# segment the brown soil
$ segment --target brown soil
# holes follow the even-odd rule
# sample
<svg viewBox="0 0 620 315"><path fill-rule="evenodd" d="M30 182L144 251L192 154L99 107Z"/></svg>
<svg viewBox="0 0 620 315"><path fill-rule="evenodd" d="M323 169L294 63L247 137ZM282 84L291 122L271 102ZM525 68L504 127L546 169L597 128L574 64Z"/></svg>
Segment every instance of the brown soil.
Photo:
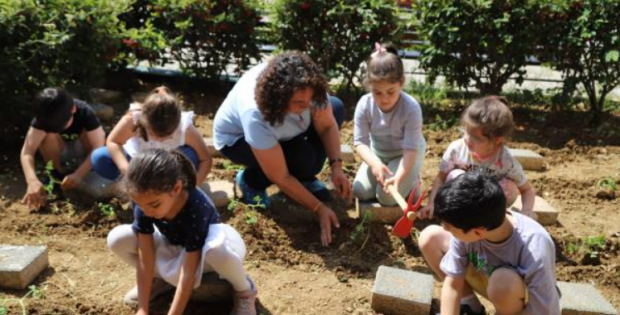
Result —
<svg viewBox="0 0 620 315"><path fill-rule="evenodd" d="M318 225L302 213L268 211L250 212L239 206L232 211L221 209L224 221L232 225L243 235L248 248L246 266L259 288L259 314L375 314L370 307L370 292L378 265L388 265L430 273L417 247L416 233L404 241L391 235L389 226L371 223L369 230L354 237L357 220L346 216L351 207L337 201L333 206L339 213L342 225L330 247L320 247ZM534 149L544 155L548 164L545 171L527 173L538 193L561 211L560 223L548 228L556 243L558 280L591 283L620 311L620 222L619 199L597 197L596 181L609 175L618 182L620 178L620 147L617 134L598 134L596 130L587 130L579 121L579 114L563 116L544 114L545 120L538 118L541 114L518 109L514 115L520 124L511 147ZM115 208L115 216L104 216L95 202L72 196L71 202L57 201L51 207L35 212L27 210L19 201L25 189L17 159L11 159L1 167L0 190L0 244L17 244L44 245L49 247L50 267L33 283L43 290L43 297L24 299L28 314L134 314L134 310L123 305L121 296L135 284L135 272L107 251L105 238L110 229L121 223L130 223L131 215L127 203L120 200L108 201ZM424 132L429 144L423 177L425 184L429 186L437 171L438 159L450 141L459 137L455 129L433 131L426 127ZM190 303L186 314L229 314L230 303L212 304ZM222 159L216 159L210 179L233 179L235 168ZM212 111L198 111L198 128L208 136L212 125ZM153 314L165 314L173 296L169 295L153 304ZM583 238L604 235L602 246L592 249L583 244ZM342 140L350 141L353 124L346 122ZM5 298L21 298L28 291L5 291ZM9 314L21 313L18 304L10 303ZM353 178L357 165L346 165L347 174ZM429 222L416 222L416 228L421 229ZM617 126L617 117L610 117L615 123L608 126ZM222 101L216 97L208 101Z"/></svg>

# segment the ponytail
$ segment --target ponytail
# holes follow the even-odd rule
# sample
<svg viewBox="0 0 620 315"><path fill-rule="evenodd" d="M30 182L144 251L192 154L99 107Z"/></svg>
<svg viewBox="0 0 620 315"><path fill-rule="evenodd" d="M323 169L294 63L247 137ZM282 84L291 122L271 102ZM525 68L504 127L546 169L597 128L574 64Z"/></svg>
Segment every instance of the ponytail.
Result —
<svg viewBox="0 0 620 315"><path fill-rule="evenodd" d="M170 152L174 156L181 171L182 175L183 188L188 191L192 189L192 188L196 186L196 171L193 164L188 157L183 154L180 150L174 150Z"/></svg>

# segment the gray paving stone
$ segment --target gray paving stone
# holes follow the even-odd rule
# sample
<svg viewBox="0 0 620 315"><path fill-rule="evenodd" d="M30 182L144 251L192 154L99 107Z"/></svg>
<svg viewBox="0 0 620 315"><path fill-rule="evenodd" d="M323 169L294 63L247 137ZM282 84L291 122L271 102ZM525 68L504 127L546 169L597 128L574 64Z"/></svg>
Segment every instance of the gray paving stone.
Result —
<svg viewBox="0 0 620 315"><path fill-rule="evenodd" d="M219 275L213 272L203 274L201 284L198 288L194 289L190 298L192 301L199 302L206 302L206 303L230 300L232 299L233 289L230 283L227 281L219 278Z"/></svg>
<svg viewBox="0 0 620 315"><path fill-rule="evenodd" d="M83 178L78 189L79 191L87 194L93 198L99 200L110 198L114 196L116 192L115 186L115 182L102 177L95 172L91 171Z"/></svg>
<svg viewBox="0 0 620 315"><path fill-rule="evenodd" d="M544 169L545 165L545 159L539 154L531 150L523 149L510 149L510 151L513 156L522 166L524 170L530 170L539 171Z"/></svg>
<svg viewBox="0 0 620 315"><path fill-rule="evenodd" d="M94 88L89 91L90 93L91 98L96 102L109 103L116 103L122 101L123 95L123 93L119 91L103 89L101 88Z"/></svg>
<svg viewBox="0 0 620 315"><path fill-rule="evenodd" d="M234 183L227 181L212 181L203 183L200 187L212 200L216 207L226 207L234 196Z"/></svg>
<svg viewBox="0 0 620 315"><path fill-rule="evenodd" d="M356 206L357 212L356 218L363 218L365 212L371 211L371 222L376 222L390 224L394 224L403 216L403 212L401 208L397 206L384 206L377 202L365 202L359 201L359 205L357 208Z"/></svg>
<svg viewBox="0 0 620 315"><path fill-rule="evenodd" d="M110 106L101 103L97 103L95 104L91 104L91 107L94 111L97 117L101 120L107 121L111 120L114 116L114 109Z"/></svg>
<svg viewBox="0 0 620 315"><path fill-rule="evenodd" d="M342 144L341 147L341 157L345 163L354 163L356 162L355 158L355 154L354 151L350 145L346 144Z"/></svg>
<svg viewBox="0 0 620 315"><path fill-rule="evenodd" d="M534 206L534 211L537 216L537 221L542 225L551 225L555 224L558 220L559 214L559 210L550 205L550 204L540 196L536 196ZM510 208L510 210L516 211L520 212L522 207L521 195L516 200L514 204Z"/></svg>
<svg viewBox="0 0 620 315"><path fill-rule="evenodd" d="M595 287L589 284L579 283L558 282L557 284L562 294L561 300L562 314L565 315L618 315L618 311L597 291Z"/></svg>
<svg viewBox="0 0 620 315"><path fill-rule="evenodd" d="M379 266L372 291L371 306L376 312L391 315L427 315L430 313L434 284L434 279L431 275L384 266Z"/></svg>
<svg viewBox="0 0 620 315"><path fill-rule="evenodd" d="M17 246L0 244L0 287L12 289L25 289L41 272L47 268L48 264L48 251L46 246Z"/></svg>

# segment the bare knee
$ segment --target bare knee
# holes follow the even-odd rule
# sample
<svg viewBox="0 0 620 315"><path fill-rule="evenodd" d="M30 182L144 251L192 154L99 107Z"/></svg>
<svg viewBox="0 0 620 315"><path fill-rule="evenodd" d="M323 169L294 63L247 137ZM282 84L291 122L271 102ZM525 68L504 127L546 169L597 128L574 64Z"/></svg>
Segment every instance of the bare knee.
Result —
<svg viewBox="0 0 620 315"><path fill-rule="evenodd" d="M61 152L64 146L64 142L59 134L55 133L47 133L40 145L39 150L44 160L47 161L51 160L55 163L59 160Z"/></svg>
<svg viewBox="0 0 620 315"><path fill-rule="evenodd" d="M432 251L440 249L444 249L443 243L445 239L445 232L442 227L435 225L428 225L420 234L418 241L418 245L423 253Z"/></svg>
<svg viewBox="0 0 620 315"><path fill-rule="evenodd" d="M522 278L513 270L506 268L502 268L493 272L493 273L489 279L489 284L487 289L487 293L490 301L494 304L499 314L517 314L523 309L525 300L525 292L526 288Z"/></svg>

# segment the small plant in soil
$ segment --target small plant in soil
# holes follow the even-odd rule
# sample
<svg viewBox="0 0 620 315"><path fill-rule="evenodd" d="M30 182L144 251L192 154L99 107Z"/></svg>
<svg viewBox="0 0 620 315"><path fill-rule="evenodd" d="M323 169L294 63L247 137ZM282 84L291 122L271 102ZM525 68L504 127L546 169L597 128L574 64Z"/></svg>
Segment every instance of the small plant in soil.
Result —
<svg viewBox="0 0 620 315"><path fill-rule="evenodd" d="M247 204L235 199L231 200L226 208L231 212L238 208L240 208L243 214L244 221L248 224L252 225L258 223L258 209L265 209L264 203L263 205L262 200L258 195L254 199L254 204Z"/></svg>
<svg viewBox="0 0 620 315"><path fill-rule="evenodd" d="M372 213L369 211L365 211L362 218L361 222L356 225L350 237L353 242L359 244L361 241L360 252L364 248L369 238L370 234L370 224L372 217ZM364 235L367 236L363 239Z"/></svg>
<svg viewBox="0 0 620 315"><path fill-rule="evenodd" d="M616 193L618 190L618 186L615 181L612 177L608 176L601 179L596 183L597 192L596 197L600 199L607 199L611 200L616 198Z"/></svg>
<svg viewBox="0 0 620 315"><path fill-rule="evenodd" d="M101 214L105 217L107 218L111 218L115 216L116 214L114 207L114 206L108 203L104 203L100 202L97 204Z"/></svg>
<svg viewBox="0 0 620 315"><path fill-rule="evenodd" d="M228 171L236 171L244 169L242 165L235 164L228 160L224 160L222 163L223 168Z"/></svg>
<svg viewBox="0 0 620 315"><path fill-rule="evenodd" d="M26 306L24 302L26 298L31 297L37 299L44 298L46 293L47 287L40 288L35 285L30 285L28 288L29 290L23 297L18 299L16 298L6 298L4 294L0 294L0 315L9 315L9 310L8 305L14 303L18 304L21 310L22 315L27 315L27 310Z"/></svg>
<svg viewBox="0 0 620 315"><path fill-rule="evenodd" d="M48 199L56 199L57 197L55 193L54 192L54 185L60 185L61 181L53 175L54 166L52 161L50 159L45 166L45 171L47 178L48 176L48 181L46 185L44 185L43 189L47 192L48 196Z"/></svg>

